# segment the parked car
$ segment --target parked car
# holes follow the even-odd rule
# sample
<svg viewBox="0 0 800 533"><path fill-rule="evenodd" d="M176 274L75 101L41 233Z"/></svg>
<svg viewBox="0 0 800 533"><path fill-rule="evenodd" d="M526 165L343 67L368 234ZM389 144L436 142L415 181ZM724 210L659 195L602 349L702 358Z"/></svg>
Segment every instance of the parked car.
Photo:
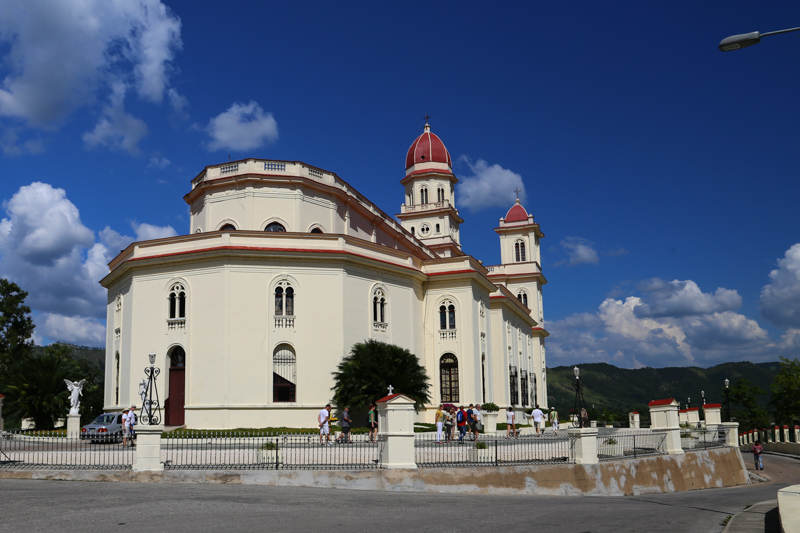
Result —
<svg viewBox="0 0 800 533"><path fill-rule="evenodd" d="M80 439L90 439L92 443L99 442L121 442L123 435L122 412L112 412L99 415L92 423L82 426Z"/></svg>

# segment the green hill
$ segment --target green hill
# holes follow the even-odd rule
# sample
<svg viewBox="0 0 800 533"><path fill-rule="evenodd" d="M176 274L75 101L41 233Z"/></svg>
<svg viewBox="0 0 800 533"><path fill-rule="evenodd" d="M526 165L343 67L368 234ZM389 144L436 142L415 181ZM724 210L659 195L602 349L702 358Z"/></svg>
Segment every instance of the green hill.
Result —
<svg viewBox="0 0 800 533"><path fill-rule="evenodd" d="M579 365L586 404L597 418L611 420L617 419L633 409L643 414L648 412L647 405L651 400L673 397L684 407L690 397L693 408L701 405L701 391L705 392L706 403L723 403L724 380L729 378L731 385L742 377L768 393L758 399L764 408L769 400L770 385L779 369L779 362L763 363L738 362L721 364L710 368L686 367L624 369L606 363L586 364ZM573 386L575 379L572 367L561 366L549 369L547 374L548 402L562 413L566 413L574 407L575 390Z"/></svg>
<svg viewBox="0 0 800 533"><path fill-rule="evenodd" d="M105 349L101 348L94 348L90 347L73 345L66 343L58 343L71 348L71 354L74 359L81 360L85 360L104 370L105 366ZM38 356L44 353L47 347L39 346L34 346L32 350L33 355Z"/></svg>

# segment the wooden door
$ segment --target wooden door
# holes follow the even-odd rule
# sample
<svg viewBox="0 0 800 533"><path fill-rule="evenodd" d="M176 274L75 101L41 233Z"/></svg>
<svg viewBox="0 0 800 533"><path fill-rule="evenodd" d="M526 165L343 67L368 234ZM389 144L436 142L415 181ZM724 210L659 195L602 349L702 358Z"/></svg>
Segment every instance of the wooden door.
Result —
<svg viewBox="0 0 800 533"><path fill-rule="evenodd" d="M169 396L166 400L165 405L165 425L172 426L177 426L184 425L185 393L185 353L182 348L176 347L170 356L169 381Z"/></svg>

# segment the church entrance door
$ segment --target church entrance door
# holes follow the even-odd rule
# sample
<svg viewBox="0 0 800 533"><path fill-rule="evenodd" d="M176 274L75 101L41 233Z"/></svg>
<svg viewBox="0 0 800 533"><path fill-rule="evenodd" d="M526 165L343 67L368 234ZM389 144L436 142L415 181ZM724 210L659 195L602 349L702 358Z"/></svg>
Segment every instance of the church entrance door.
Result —
<svg viewBox="0 0 800 533"><path fill-rule="evenodd" d="M165 403L165 424L169 426L179 426L184 424L185 390L185 351L180 347L175 347L170 355L169 382L169 395Z"/></svg>

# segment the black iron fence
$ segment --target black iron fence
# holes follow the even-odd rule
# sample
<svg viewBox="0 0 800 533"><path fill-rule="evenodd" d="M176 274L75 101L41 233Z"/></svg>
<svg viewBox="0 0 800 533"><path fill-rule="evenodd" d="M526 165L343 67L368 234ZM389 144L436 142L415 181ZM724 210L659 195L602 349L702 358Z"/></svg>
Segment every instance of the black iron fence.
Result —
<svg viewBox="0 0 800 533"><path fill-rule="evenodd" d="M161 455L166 469L313 469L336 470L371 469L382 467L379 443L369 442L368 435L351 435L349 440L338 442L334 439L320 442L319 434L305 433L269 433L240 431L198 432L187 431L176 435L171 434L162 439Z"/></svg>
<svg viewBox="0 0 800 533"><path fill-rule="evenodd" d="M691 430L681 429L681 446L684 450L701 449L705 449L717 447L722 447L727 445L727 436L730 429L722 426L712 429L693 429Z"/></svg>
<svg viewBox="0 0 800 533"><path fill-rule="evenodd" d="M667 434L643 430L616 430L609 428L599 428L597 438L597 454L600 461L614 460L625 458L635 458L645 456L666 454L665 438Z"/></svg>
<svg viewBox="0 0 800 533"><path fill-rule="evenodd" d="M26 469L31 468L88 469L131 469L134 455L133 448L122 445L118 436L114 435L105 436L94 435L90 438L67 435L65 431L33 431L11 430L0 432L0 468Z"/></svg>
<svg viewBox="0 0 800 533"><path fill-rule="evenodd" d="M457 439L438 442L435 433L415 434L415 461L419 467L453 467L494 466L536 464L563 464L573 462L571 458L571 439L565 436L558 437L551 434L544 436L527 435L508 439L498 436L481 435L475 442L467 435L461 442Z"/></svg>

